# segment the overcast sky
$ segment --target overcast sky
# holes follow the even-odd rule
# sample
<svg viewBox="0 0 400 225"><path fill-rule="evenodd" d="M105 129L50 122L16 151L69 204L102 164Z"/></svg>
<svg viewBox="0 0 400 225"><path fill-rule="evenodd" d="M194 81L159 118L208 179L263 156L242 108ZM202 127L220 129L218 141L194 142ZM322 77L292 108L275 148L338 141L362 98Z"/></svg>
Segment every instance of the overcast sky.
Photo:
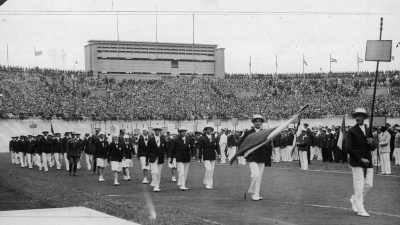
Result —
<svg viewBox="0 0 400 225"><path fill-rule="evenodd" d="M0 65L7 65L7 43L8 47L10 65L31 67L35 64L34 49L43 51L43 55L36 57L36 65L43 67L72 69L76 59L75 69L84 69L84 47L90 39L117 40L117 9L119 13L119 40L156 42L156 5L158 13L158 42L192 43L193 37L192 22L192 11L195 19L194 39L195 43L216 44L221 48L225 48L225 67L227 73L249 73L249 56L252 58L252 73L275 73L276 54L278 58L278 72L302 72L303 68L302 60L303 54L306 62L305 72L329 71L329 54L339 63L332 63L332 71L357 71L357 54L364 59L366 40L379 40L380 17L384 17L382 40L393 40L392 54L396 59L390 63L380 63L380 69L400 69L400 46L396 50L396 45L400 40L400 1L330 0L281 0L277 1L259 0L204 0L192 1L172 0L165 1L137 0L116 1L108 0L37 0L9 0L0 7ZM376 66L375 62L360 63L360 70L374 71ZM65 54L63 66L62 48ZM98 11L93 13L81 11Z"/></svg>

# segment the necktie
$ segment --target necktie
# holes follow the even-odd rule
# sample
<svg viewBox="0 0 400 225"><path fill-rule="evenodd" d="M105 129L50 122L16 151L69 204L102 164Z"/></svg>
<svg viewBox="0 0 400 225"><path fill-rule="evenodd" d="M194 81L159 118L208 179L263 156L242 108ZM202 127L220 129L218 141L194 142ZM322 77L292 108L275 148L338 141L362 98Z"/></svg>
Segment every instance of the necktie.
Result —
<svg viewBox="0 0 400 225"><path fill-rule="evenodd" d="M147 138L145 138L146 143L147 142Z"/></svg>

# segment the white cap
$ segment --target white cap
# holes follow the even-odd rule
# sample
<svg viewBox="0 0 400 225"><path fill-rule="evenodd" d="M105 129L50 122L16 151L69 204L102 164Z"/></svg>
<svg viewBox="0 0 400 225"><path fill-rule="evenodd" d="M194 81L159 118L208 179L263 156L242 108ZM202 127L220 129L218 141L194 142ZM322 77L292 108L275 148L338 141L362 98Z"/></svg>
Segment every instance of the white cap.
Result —
<svg viewBox="0 0 400 225"><path fill-rule="evenodd" d="M183 127L180 127L178 130L178 132L185 131L186 131L188 130Z"/></svg>
<svg viewBox="0 0 400 225"><path fill-rule="evenodd" d="M129 139L129 135L124 135L123 138L125 139Z"/></svg>
<svg viewBox="0 0 400 225"><path fill-rule="evenodd" d="M99 135L105 135L105 133L103 132L99 132L98 136Z"/></svg>

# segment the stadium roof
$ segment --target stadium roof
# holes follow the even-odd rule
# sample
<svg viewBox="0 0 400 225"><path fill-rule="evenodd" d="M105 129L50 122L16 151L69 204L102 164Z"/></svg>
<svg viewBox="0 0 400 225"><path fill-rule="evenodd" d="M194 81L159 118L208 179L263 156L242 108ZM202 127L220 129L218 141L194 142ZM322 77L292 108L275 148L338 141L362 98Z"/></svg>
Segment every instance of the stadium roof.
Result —
<svg viewBox="0 0 400 225"><path fill-rule="evenodd" d="M131 43L148 44L152 44L173 45L195 45L212 46L217 46L217 44L204 44L194 43L196 44L188 43L181 43L163 42L149 42L131 41L125 41L107 40L90 40L87 42L113 42L118 43L116 42L125 43Z"/></svg>

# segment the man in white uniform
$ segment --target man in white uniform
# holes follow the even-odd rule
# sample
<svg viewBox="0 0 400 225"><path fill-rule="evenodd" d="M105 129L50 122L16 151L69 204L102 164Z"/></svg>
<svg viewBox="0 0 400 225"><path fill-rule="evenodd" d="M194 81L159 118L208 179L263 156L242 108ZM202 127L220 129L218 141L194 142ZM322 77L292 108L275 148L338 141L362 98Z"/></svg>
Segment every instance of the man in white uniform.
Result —
<svg viewBox="0 0 400 225"><path fill-rule="evenodd" d="M225 129L221 129L221 133L219 143L221 154L221 162L219 163L226 163L226 156L225 151L227 144L227 137L225 133Z"/></svg>

